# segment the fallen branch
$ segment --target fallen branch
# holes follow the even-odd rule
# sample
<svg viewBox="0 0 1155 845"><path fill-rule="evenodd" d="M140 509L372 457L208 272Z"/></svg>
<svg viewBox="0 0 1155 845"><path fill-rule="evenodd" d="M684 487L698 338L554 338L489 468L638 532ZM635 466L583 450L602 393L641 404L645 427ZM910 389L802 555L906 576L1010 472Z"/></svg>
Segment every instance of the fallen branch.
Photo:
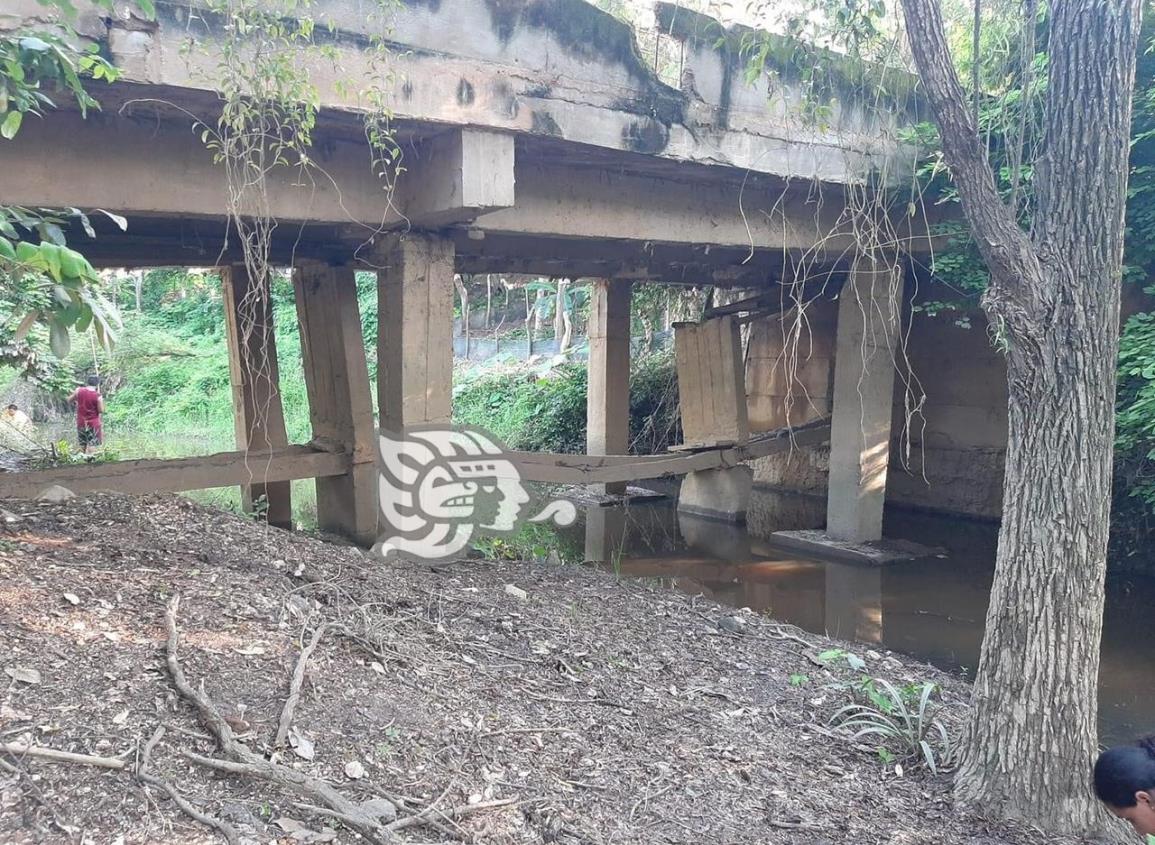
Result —
<svg viewBox="0 0 1155 845"><path fill-rule="evenodd" d="M192 805L175 787L148 771L152 751L164 735L166 729L159 725L142 751L141 760L135 775L139 781L152 786L166 793L179 809L196 821L219 832L230 845L237 845L239 838L234 828L225 821L201 812Z"/></svg>
<svg viewBox="0 0 1155 845"><path fill-rule="evenodd" d="M435 817L439 816L446 821L455 821L484 810L513 805L519 803L517 799L505 799L464 805L445 811L437 810L431 807L415 815L399 819L386 826L387 830L394 832L426 824L431 821L438 821Z"/></svg>
<svg viewBox="0 0 1155 845"><path fill-rule="evenodd" d="M303 648L295 668L290 685L290 689L282 711L273 747L282 748L286 742L296 708L299 701L308 662L323 636L328 630L330 626L326 623L316 629L307 645Z"/></svg>
<svg viewBox="0 0 1155 845"><path fill-rule="evenodd" d="M167 635L166 650L166 666L179 693L194 706L202 722L217 741L227 760L204 757L187 751L181 752L184 757L194 763L218 770L268 781L307 797L312 803L326 807L346 818L347 823L370 842L385 843L391 838L388 830L326 781L306 775L291 768L265 759L236 740L232 730L219 711L205 695L199 692L188 682L177 656L179 639L176 620L180 600L178 595L169 604L164 618Z"/></svg>
<svg viewBox="0 0 1155 845"><path fill-rule="evenodd" d="M127 768L128 764L123 760L116 758L77 754L40 746L29 745L22 743L0 743L0 750L18 757L25 756L38 757L55 761L86 765L115 770L121 770Z"/></svg>

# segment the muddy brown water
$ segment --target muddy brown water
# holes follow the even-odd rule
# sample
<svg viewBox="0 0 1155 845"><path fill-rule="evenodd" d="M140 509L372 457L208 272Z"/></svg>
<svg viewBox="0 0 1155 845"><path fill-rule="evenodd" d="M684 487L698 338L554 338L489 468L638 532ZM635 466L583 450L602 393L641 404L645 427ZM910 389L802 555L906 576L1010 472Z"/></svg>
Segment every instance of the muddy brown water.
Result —
<svg viewBox="0 0 1155 845"><path fill-rule="evenodd" d="M943 557L871 567L825 562L775 547L767 539L773 531L822 527L825 500L756 490L745 529L676 513L672 500L610 508L587 507L576 524L560 532L564 558L593 561L624 576L657 580L674 589L702 594L727 605L751 608L810 631L907 654L947 670L970 676L977 664L995 557L997 526L992 523L949 518L893 509L886 513L885 534L945 550ZM1107 744L1155 733L1155 575L1120 571L1114 565L1108 579L1100 684L1101 739Z"/></svg>

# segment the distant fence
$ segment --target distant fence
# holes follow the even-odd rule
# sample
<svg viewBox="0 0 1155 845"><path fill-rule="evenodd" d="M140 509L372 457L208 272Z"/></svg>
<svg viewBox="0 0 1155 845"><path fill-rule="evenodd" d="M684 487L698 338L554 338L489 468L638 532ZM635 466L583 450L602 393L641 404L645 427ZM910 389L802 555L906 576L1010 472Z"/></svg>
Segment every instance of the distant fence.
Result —
<svg viewBox="0 0 1155 845"><path fill-rule="evenodd" d="M528 341L525 337L511 338L470 337L467 356L466 351L466 338L455 336L453 342L455 359L482 362L493 359L526 360L530 354ZM555 338L534 340L532 355L550 357L559 354L560 340ZM567 353L573 360L586 360L588 356L588 339L583 336L575 336ZM672 332L656 332L653 337L653 350L666 349L672 342ZM636 355L644 351L645 341L644 337L635 337L631 339L632 352Z"/></svg>

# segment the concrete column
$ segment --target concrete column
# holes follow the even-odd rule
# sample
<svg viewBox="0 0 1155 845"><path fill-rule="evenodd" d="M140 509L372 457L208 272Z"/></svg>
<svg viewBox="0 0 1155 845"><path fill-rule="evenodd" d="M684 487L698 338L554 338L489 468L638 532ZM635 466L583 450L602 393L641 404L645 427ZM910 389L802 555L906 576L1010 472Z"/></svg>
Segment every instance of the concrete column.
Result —
<svg viewBox="0 0 1155 845"><path fill-rule="evenodd" d="M895 367L892 355L898 342L902 280L901 269L894 264L859 257L839 297L826 534L836 540L859 543L881 540L892 420Z"/></svg>
<svg viewBox="0 0 1155 845"><path fill-rule="evenodd" d="M332 266L316 262L302 262L294 271L294 285L314 446L350 454L351 464L347 475L316 479L318 527L370 546L377 538L377 497L374 418L353 266Z"/></svg>
<svg viewBox="0 0 1155 845"><path fill-rule="evenodd" d="M630 312L632 285L628 281L597 280L593 286L590 307L587 409L587 454L594 455L628 454L629 435ZM626 482L604 484L604 493L619 494L626 492Z"/></svg>
<svg viewBox="0 0 1155 845"><path fill-rule="evenodd" d="M221 268L237 448L241 450L264 451L288 445L280 391L269 280L251 280L245 263L229 265ZM274 526L292 528L290 481L261 484L261 460L254 459L251 466L254 483L241 488L244 512L253 513L255 503L263 498L265 503L264 518Z"/></svg>
<svg viewBox="0 0 1155 845"><path fill-rule="evenodd" d="M378 399L381 428L400 433L406 426L450 422L452 407L454 248L451 241L414 232L395 239L386 248L382 257L385 267L378 272L379 333L378 338Z"/></svg>

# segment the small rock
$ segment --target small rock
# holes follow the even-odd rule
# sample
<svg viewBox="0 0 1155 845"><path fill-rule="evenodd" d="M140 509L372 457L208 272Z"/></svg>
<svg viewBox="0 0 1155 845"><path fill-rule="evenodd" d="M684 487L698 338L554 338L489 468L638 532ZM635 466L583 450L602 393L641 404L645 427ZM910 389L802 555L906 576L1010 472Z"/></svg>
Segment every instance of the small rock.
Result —
<svg viewBox="0 0 1155 845"><path fill-rule="evenodd" d="M22 520L23 518L5 509L0 509L0 521L6 524L13 524Z"/></svg>
<svg viewBox="0 0 1155 845"><path fill-rule="evenodd" d="M865 656L869 659L877 661L881 659L880 653L874 650L866 650Z"/></svg>
<svg viewBox="0 0 1155 845"><path fill-rule="evenodd" d="M528 593L524 590L512 584L507 584L505 587L505 593L519 600L524 601L528 599Z"/></svg>
<svg viewBox="0 0 1155 845"><path fill-rule="evenodd" d="M67 501L76 497L72 491L58 485L52 485L40 493L37 497L37 501L57 504Z"/></svg>
<svg viewBox="0 0 1155 845"><path fill-rule="evenodd" d="M80 604L80 598L76 594L70 593L64 593L63 597L70 605L76 606Z"/></svg>
<svg viewBox="0 0 1155 845"><path fill-rule="evenodd" d="M248 825L255 828L260 824L259 819L246 807L242 804L235 802L230 802L222 805L219 815L224 819L238 825Z"/></svg>
<svg viewBox="0 0 1155 845"><path fill-rule="evenodd" d="M366 773L364 766L358 761L354 761L347 762L344 768L345 775L351 779L360 779L364 777Z"/></svg>
<svg viewBox="0 0 1155 845"><path fill-rule="evenodd" d="M396 820L397 816L397 810L394 804L390 801L384 798L376 798L363 802L359 807L365 814L377 819L383 824L387 824Z"/></svg>
<svg viewBox="0 0 1155 845"><path fill-rule="evenodd" d="M18 710L5 703L0 705L0 721L8 722L25 721L31 718L29 714L23 711Z"/></svg>
<svg viewBox="0 0 1155 845"><path fill-rule="evenodd" d="M734 616L728 616L720 619L717 624L721 630L729 633L740 634L744 632L747 626L746 621L740 617Z"/></svg>
<svg viewBox="0 0 1155 845"><path fill-rule="evenodd" d="M5 669L5 673L16 682L20 682L32 685L36 685L41 683L41 673L36 669L24 667L10 667Z"/></svg>

